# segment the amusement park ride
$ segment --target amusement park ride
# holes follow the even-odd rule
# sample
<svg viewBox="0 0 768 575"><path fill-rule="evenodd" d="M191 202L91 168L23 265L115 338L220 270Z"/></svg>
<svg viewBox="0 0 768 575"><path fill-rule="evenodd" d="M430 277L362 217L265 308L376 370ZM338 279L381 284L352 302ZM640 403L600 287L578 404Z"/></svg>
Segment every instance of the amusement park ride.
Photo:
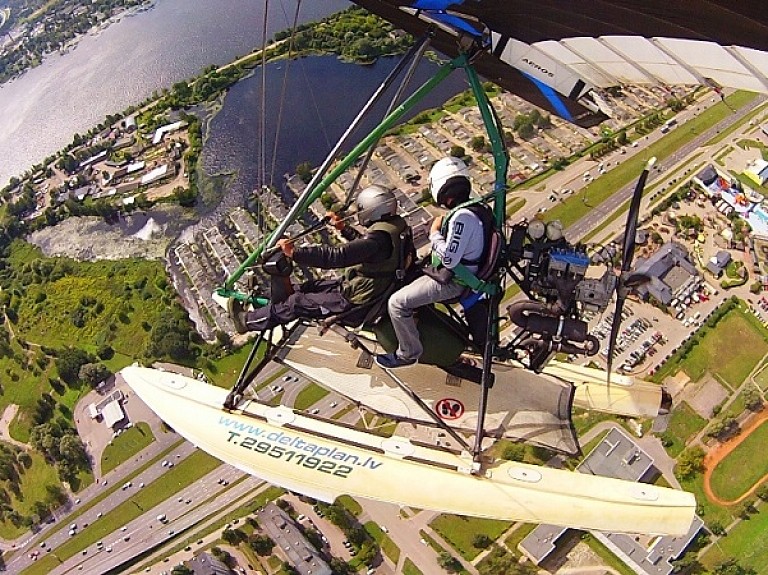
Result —
<svg viewBox="0 0 768 575"><path fill-rule="evenodd" d="M449 307L424 309L420 326L426 351L417 367L398 371L377 367L372 356L395 348L385 313L371 313L364 325L349 325L343 317L297 323L260 333L231 392L179 375L136 366L123 369L123 378L163 420L198 447L235 466L275 484L325 501L346 494L451 513L619 532L685 534L697 507L693 495L679 490L491 458L487 449L498 437L528 442L571 456L581 452L570 415L574 406L634 417L655 417L666 405L661 387L610 371L626 297L649 278L632 272L640 203L652 160L641 171L628 211L620 270L607 267L595 275L587 246L567 242L560 223L535 220L508 224L506 211L508 157L501 124L481 84L480 76L576 124L593 127L606 118L599 90L631 83L692 84L768 92L768 15L758 2L741 3L736 14L727 2L683 0L675 3L590 1L566 4L554 0L501 2L485 0L441 1L362 0L355 2L411 33L417 42L363 108L290 211L216 294L217 298L237 298L255 307L270 303L261 294L236 292L234 284L256 264L277 274L273 246L338 177L365 155L418 101L452 72L465 72L487 132L494 162L495 186L490 195L472 200L492 207L499 236L492 276L475 284L475 310L460 313ZM266 405L249 391L276 361L365 409L393 419L433 427L451 441L433 445L400 435L384 436L284 406ZM336 158L356 126L399 76L406 79L429 47L451 58L427 82L401 101L392 103L389 114L342 159ZM616 296L606 372L552 360L556 353L594 355L599 342L588 334L585 311L605 311ZM513 281L527 297L501 308L504 291ZM514 325L514 335L501 341L499 333L501 324Z"/></svg>

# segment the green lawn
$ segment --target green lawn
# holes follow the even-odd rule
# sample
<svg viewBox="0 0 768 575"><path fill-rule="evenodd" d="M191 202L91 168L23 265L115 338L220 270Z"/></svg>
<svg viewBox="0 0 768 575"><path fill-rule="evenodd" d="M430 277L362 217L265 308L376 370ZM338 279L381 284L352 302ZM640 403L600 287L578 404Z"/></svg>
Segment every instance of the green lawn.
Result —
<svg viewBox="0 0 768 575"><path fill-rule="evenodd" d="M294 403L294 409L306 410L326 396L331 392L313 383L308 385L298 394Z"/></svg>
<svg viewBox="0 0 768 575"><path fill-rule="evenodd" d="M764 476L768 475L768 455L763 447L768 444L768 424L763 423L722 460L713 471L711 478L711 486L714 494L727 501L734 501L745 493L755 485L761 482Z"/></svg>
<svg viewBox="0 0 768 575"><path fill-rule="evenodd" d="M133 427L128 429L113 439L105 448L102 454L101 469L101 473L105 474L114 469L121 464L140 452L153 442L155 438L148 424L144 422L140 422Z"/></svg>
<svg viewBox="0 0 768 575"><path fill-rule="evenodd" d="M667 431L663 434L663 438L671 442L671 445L667 446L667 451L671 457L677 457L685 448L687 442L707 425L708 421L697 414L687 403L683 401L676 407L672 413Z"/></svg>
<svg viewBox="0 0 768 575"><path fill-rule="evenodd" d="M713 145L723 141L740 127L742 126L758 115L764 112L766 108L765 103L751 112L747 114L741 119L725 129L708 141L705 146ZM748 92L737 92L728 97L727 101L736 107L749 102L744 100L752 93ZM731 97L738 97L738 100L731 100Z"/></svg>
<svg viewBox="0 0 768 575"><path fill-rule="evenodd" d="M482 550L472 545L473 538L479 534L486 534L494 541L500 537L505 531L511 527L512 522L462 516L442 514L433 520L429 525L465 559L469 561L473 560Z"/></svg>
<svg viewBox="0 0 768 575"><path fill-rule="evenodd" d="M703 488L703 476L699 474L692 479L680 480L680 484L683 490L694 494L697 505L697 514L708 524L714 521L719 523L724 526L729 524L734 520L734 515L728 507L721 506L710 501L705 494Z"/></svg>
<svg viewBox="0 0 768 575"><path fill-rule="evenodd" d="M586 410L578 408L574 408L572 412L572 420L578 436L581 436L598 423L604 421L608 421L614 419L614 416L603 412Z"/></svg>
<svg viewBox="0 0 768 575"><path fill-rule="evenodd" d="M754 379L757 384L762 392L765 393L768 389L768 366L763 366L759 372L754 376Z"/></svg>
<svg viewBox="0 0 768 575"><path fill-rule="evenodd" d="M232 388L239 374L243 367L252 348L253 343L249 343L240 347L230 354L209 364L204 370L209 381L215 385L228 389ZM287 368L280 370L278 376L282 375L287 372ZM263 355L257 352L257 357L254 361Z"/></svg>
<svg viewBox="0 0 768 575"><path fill-rule="evenodd" d="M423 574L410 559L406 558L403 565L403 575L423 575Z"/></svg>
<svg viewBox="0 0 768 575"><path fill-rule="evenodd" d="M503 541L507 548L516 553L519 552L517 548L520 543L526 537L536 528L536 524L524 523L526 524L521 524Z"/></svg>
<svg viewBox="0 0 768 575"><path fill-rule="evenodd" d="M661 370L650 379L658 381L669 375L674 374L679 368L683 368L693 381L697 381L708 371L715 374L733 387L740 385L768 351L768 331L750 314L740 307L726 314L714 328L703 327L700 331L702 336L698 344L693 346L686 358L682 358L680 350L669 359ZM733 345L733 341L739 341L738 347Z"/></svg>
<svg viewBox="0 0 768 575"><path fill-rule="evenodd" d="M337 502L350 512L354 517L359 517L363 510L361 506L355 499L348 495L343 495L337 498Z"/></svg>
<svg viewBox="0 0 768 575"><path fill-rule="evenodd" d="M34 502L47 500L46 486L60 484L57 472L53 467L47 464L41 454L34 451L29 452L33 463L20 476L19 487L23 497L19 499L9 491L12 507L22 515L31 515ZM22 526L16 526L9 521L0 521L0 537L7 539L14 539L26 532L29 528Z"/></svg>
<svg viewBox="0 0 768 575"><path fill-rule="evenodd" d="M745 568L751 568L758 574L766 573L766 566L768 566L768 506L764 504L759 507L759 513L753 515L747 520L739 522L726 536L718 540L717 545L713 545L701 559L702 564L710 569L720 561L726 558L733 557L737 558L739 565Z"/></svg>
<svg viewBox="0 0 768 575"><path fill-rule="evenodd" d="M370 534L373 539L381 549L381 550L393 563L397 564L400 556L400 549L391 539L387 534L383 532L379 525L372 521L364 523L364 529Z"/></svg>
<svg viewBox="0 0 768 575"><path fill-rule="evenodd" d="M768 351L768 335L763 327L755 321L754 317L740 309L730 312L714 329L709 331L699 345L694 347L685 363L685 371L695 382L708 370L715 373L732 386L740 385ZM732 342L739 342L739 346L734 346Z"/></svg>

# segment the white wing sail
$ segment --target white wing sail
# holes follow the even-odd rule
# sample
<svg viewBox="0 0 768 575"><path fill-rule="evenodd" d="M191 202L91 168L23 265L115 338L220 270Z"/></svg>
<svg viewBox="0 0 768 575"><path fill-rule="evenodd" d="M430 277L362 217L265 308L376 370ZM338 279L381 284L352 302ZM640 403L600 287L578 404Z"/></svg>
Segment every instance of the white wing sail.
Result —
<svg viewBox="0 0 768 575"><path fill-rule="evenodd" d="M285 407L271 407L246 400L237 411L227 412L221 408L228 391L180 375L132 366L120 373L141 399L171 427L206 452L249 473L286 488L327 501L345 494L455 514L619 532L683 535L687 532L695 513L695 499L690 493L649 485L511 462L494 463L479 469L466 454L423 446L399 437L384 438L334 422L307 417Z"/></svg>

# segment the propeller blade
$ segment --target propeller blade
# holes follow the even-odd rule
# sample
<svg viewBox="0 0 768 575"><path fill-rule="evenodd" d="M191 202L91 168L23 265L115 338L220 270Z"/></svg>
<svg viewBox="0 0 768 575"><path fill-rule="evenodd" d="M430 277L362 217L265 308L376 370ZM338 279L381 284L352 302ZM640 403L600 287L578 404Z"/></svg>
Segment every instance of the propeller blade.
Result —
<svg viewBox="0 0 768 575"><path fill-rule="evenodd" d="M638 274L628 275L631 268L634 255L641 200L648 175L656 161L656 157L652 157L646 164L637 182L629 208L623 245L621 275L617 284L617 300L613 318L608 348L607 367L607 384L610 385L610 380L616 341L622 320L622 313L628 290L651 279L646 276Z"/></svg>
<svg viewBox="0 0 768 575"><path fill-rule="evenodd" d="M639 215L640 205L646 181L650 170L656 162L656 157L652 157L647 163L639 178L634 191L627 217L626 231L624 238L621 272L627 272L630 270L634 254Z"/></svg>

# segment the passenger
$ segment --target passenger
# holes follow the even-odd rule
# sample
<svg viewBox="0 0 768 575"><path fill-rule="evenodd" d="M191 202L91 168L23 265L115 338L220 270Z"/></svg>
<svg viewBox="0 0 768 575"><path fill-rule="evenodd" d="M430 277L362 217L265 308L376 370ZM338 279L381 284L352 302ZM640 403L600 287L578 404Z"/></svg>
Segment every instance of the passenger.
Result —
<svg viewBox="0 0 768 575"><path fill-rule="evenodd" d="M432 245L433 260L438 259L437 273L422 276L401 288L390 297L388 304L389 314L399 345L395 352L377 355L375 361L379 366L390 369L414 365L424 351L413 315L415 309L430 304L455 299L462 294L466 286L453 279L452 269L461 262L471 273L476 273L484 250L485 238L481 218L468 208L461 208L451 214L447 222L443 222L443 216L436 217L432 224L429 237ZM460 158L446 157L436 162L430 173L430 191L436 204L450 210L469 200L471 188L467 166Z"/></svg>
<svg viewBox="0 0 768 575"><path fill-rule="evenodd" d="M412 243L403 247L404 238L410 237L408 226L404 219L397 214L397 200L391 190L379 185L373 185L360 192L356 200L358 222L367 228L365 235L348 226L336 215L331 216L334 225L348 242L339 246L317 245L295 248L291 239L280 239L277 244L285 255L301 265L326 269L346 268L343 278L334 280L324 279L306 281L285 299L247 312L241 301L233 298L228 301L229 312L237 333L266 330L299 318L318 319L345 312L355 307L364 305L383 295L397 280L398 271L402 268L404 251L412 248Z"/></svg>

